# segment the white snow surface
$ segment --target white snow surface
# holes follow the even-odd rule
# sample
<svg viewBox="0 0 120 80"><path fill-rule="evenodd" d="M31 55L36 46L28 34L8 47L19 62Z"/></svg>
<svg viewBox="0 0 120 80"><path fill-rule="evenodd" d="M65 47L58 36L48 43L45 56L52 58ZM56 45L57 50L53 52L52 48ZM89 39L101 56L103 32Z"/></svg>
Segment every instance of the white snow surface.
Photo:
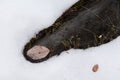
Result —
<svg viewBox="0 0 120 80"><path fill-rule="evenodd" d="M73 49L63 52L60 56L56 56L42 63L34 64L29 62L25 60L22 54L22 51L25 44L39 31L52 25L55 21L62 13L76 2L79 0L0 0L0 80L120 80L120 75L119 77L120 71L120 37L119 37L115 40L107 44L97 47L90 48L86 50L82 50L78 49L77 50ZM99 68L97 72L92 72L92 68L95 64L99 64Z"/></svg>

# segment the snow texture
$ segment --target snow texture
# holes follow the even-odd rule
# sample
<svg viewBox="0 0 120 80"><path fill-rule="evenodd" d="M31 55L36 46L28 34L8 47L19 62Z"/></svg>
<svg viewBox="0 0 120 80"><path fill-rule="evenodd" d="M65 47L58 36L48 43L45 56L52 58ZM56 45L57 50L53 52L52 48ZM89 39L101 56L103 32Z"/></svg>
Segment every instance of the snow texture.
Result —
<svg viewBox="0 0 120 80"><path fill-rule="evenodd" d="M119 41L120 43L120 37L113 41L107 44L97 47L90 48L86 50L82 50L78 49L77 50L73 49L63 52L60 56L56 56L50 59L45 62L36 64L31 63L25 60L22 54L22 51L24 46L38 31L48 27L55 22L55 21L62 13L76 2L79 0L0 0L0 80L119 80L120 78L119 73L120 75L120 61L119 63L120 57L120 46ZM92 72L92 68L95 64L99 64L99 68L97 72Z"/></svg>

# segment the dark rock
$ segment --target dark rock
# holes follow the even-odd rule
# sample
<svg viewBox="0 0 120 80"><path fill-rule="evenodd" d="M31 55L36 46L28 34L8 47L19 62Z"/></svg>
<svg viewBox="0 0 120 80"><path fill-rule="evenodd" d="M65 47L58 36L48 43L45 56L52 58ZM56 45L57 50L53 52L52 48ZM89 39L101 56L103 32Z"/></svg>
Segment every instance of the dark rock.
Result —
<svg viewBox="0 0 120 80"><path fill-rule="evenodd" d="M55 55L59 55L62 51L67 50L71 48L74 48L85 49L89 47L96 46L106 43L112 40L118 36L120 35L120 1L118 0L85 0L86 3L83 3L85 5L78 6L81 4L80 1L77 3L62 15L52 26L46 29L41 31L37 34L36 39L32 39L29 43L27 43L23 52L24 55L26 59L34 63L38 63L39 62L44 61ZM30 57L27 55L27 51L37 45L38 45L46 47L50 50L50 53L45 57L41 59L35 60L34 60ZM82 1L84 2L84 0Z"/></svg>

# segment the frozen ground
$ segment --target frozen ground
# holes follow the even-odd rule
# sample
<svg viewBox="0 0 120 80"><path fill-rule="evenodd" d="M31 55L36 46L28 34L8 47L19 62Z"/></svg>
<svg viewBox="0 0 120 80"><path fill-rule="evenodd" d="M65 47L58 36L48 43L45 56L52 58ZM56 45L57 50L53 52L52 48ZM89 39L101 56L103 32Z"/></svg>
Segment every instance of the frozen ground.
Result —
<svg viewBox="0 0 120 80"><path fill-rule="evenodd" d="M85 50L74 50L72 49L66 52L63 52L63 54L59 56L51 58L51 59L43 63L33 64L26 61L22 55L22 51L23 47L29 39L35 35L38 31L51 25L63 12L78 0L0 0L0 52L0 80L119 80L120 78L119 73L120 75L120 61L119 63L120 57L120 46L119 41L120 43L120 37L113 41L107 44L100 46L101 47L92 48ZM92 68L94 64L99 64L99 69L96 73L92 72Z"/></svg>

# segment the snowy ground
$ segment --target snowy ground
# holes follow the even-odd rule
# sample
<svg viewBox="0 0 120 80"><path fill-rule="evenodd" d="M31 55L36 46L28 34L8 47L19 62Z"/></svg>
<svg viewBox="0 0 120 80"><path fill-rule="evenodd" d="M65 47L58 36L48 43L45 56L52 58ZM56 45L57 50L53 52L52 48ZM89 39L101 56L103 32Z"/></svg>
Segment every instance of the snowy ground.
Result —
<svg viewBox="0 0 120 80"><path fill-rule="evenodd" d="M62 52L64 53L60 56L54 57L43 63L33 64L25 60L22 54L22 51L23 47L29 39L35 35L38 31L48 27L68 8L74 4L74 3L79 0L0 0L0 52L0 80L119 80L120 78L119 73L120 75L120 61L119 63L120 57L120 46L119 41L120 43L120 37L113 41L107 44L94 48L90 48L86 50L74 50L72 49L66 52ZM95 64L99 64L99 68L96 73L92 72L92 68Z"/></svg>

